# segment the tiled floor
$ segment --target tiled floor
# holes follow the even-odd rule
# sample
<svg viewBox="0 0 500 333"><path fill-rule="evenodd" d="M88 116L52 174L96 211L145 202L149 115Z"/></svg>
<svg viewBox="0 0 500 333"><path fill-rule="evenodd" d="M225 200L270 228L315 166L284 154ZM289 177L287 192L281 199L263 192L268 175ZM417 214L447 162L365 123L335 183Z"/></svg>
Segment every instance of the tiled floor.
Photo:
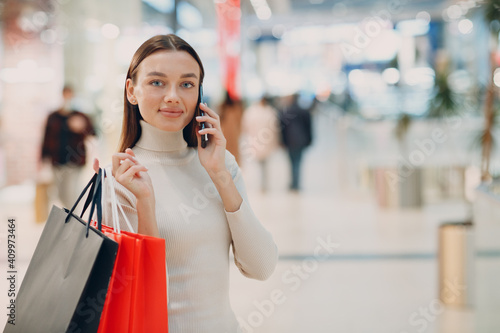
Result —
<svg viewBox="0 0 500 333"><path fill-rule="evenodd" d="M426 205L421 209L382 209L378 207L371 192L359 185L354 173L342 174L342 151L332 124L336 119L320 114L315 117L315 145L307 152L304 164L304 190L299 194L286 192L288 172L286 156L283 151L276 152L269 164L270 188L266 194L260 193L257 186L258 170L251 162L243 164L246 183L252 207L265 226L271 231L280 250L281 258L273 276L264 282L245 279L233 265L231 271L231 294L234 311L247 332L270 333L333 333L423 333L488 333L500 331L500 321L497 314L500 310L500 294L498 284L500 273L500 259L497 255L476 257L475 307L470 309L445 308L437 299L437 230L440 222L460 220L469 216L470 207L460 201L448 200ZM2 189L0 196L1 220L13 217L17 219L19 282L22 278L43 226L34 223L32 210L33 186L27 185ZM7 303L7 281L3 277L0 281L0 304ZM2 264L6 262L6 246L1 244L0 255ZM0 241L5 244L6 227L3 222ZM315 256L315 248L323 246L321 254L326 256ZM6 316L1 316L0 325L4 325Z"/></svg>

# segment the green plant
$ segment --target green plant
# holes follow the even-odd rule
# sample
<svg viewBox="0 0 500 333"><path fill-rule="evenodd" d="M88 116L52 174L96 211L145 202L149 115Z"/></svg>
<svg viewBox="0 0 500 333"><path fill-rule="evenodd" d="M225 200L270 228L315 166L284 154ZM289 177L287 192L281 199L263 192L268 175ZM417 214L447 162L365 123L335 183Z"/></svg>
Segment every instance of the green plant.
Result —
<svg viewBox="0 0 500 333"><path fill-rule="evenodd" d="M456 115L458 106L457 95L453 91L448 83L448 71L436 74L435 85L433 97L429 101L429 105L427 117L432 118L444 118ZM402 113L399 117L395 129L395 135L400 142L403 142L411 125L412 117L406 113Z"/></svg>
<svg viewBox="0 0 500 333"><path fill-rule="evenodd" d="M456 94L453 91L448 83L448 72L438 73L435 78L435 91L433 96L430 100L429 106L428 117L435 118L442 118L452 116L456 114L458 105L457 98Z"/></svg>
<svg viewBox="0 0 500 333"><path fill-rule="evenodd" d="M494 72L496 66L495 61L495 54L498 47L498 39L500 16L500 0L485 0L482 4L484 11L484 16L486 21L489 25L492 36L491 40L489 57L490 65L490 75L486 92L484 108L485 125L481 137L482 152L481 161L481 181L488 181L491 179L490 170L490 164L491 154L494 144L493 130L495 122L494 99L496 88L493 80Z"/></svg>
<svg viewBox="0 0 500 333"><path fill-rule="evenodd" d="M407 133L411 124L412 119L410 115L406 113L402 113L399 117L396 124L395 130L395 134L397 138L400 143L403 143Z"/></svg>
<svg viewBox="0 0 500 333"><path fill-rule="evenodd" d="M491 23L495 21L499 21L500 15L499 13L500 9L500 0L485 0L484 2L483 0L484 11L484 15L487 22L491 25Z"/></svg>

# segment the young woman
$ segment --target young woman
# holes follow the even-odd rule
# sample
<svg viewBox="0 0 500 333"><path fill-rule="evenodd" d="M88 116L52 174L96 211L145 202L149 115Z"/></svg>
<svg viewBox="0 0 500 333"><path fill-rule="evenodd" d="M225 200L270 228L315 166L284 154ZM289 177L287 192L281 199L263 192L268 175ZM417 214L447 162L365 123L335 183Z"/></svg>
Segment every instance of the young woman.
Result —
<svg viewBox="0 0 500 333"><path fill-rule="evenodd" d="M174 35L159 35L147 40L136 52L129 67L125 86L124 113L120 151L112 156L112 172L118 197L136 232L166 239L166 256L169 284L169 332L238 332L238 324L229 302L229 250L231 244L236 265L244 276L261 280L267 279L274 271L278 255L277 248L270 233L266 231L250 208L241 172L233 156L226 149L226 140L222 133L218 114L199 101L200 87L203 81L204 71L201 61L194 49L182 39ZM207 133L209 140L206 147L202 149L200 137ZM196 114L198 106L206 115L201 117ZM200 122L210 124L200 132ZM99 167L96 159L94 168Z"/></svg>

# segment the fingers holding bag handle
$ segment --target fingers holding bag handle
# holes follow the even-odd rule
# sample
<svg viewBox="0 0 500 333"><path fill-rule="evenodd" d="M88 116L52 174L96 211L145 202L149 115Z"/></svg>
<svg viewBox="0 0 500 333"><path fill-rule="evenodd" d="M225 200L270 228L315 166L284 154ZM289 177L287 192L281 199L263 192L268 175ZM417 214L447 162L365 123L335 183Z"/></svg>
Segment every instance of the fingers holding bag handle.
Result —
<svg viewBox="0 0 500 333"><path fill-rule="evenodd" d="M137 233L141 233L154 236L158 235L154 209L155 205L155 198L153 185L150 177L148 173L148 168L141 164L131 149L126 149L126 151L112 154L112 164L111 175L108 174L106 178L113 182L115 181L121 185L134 195L136 199L138 215L139 217L139 211L143 212L142 216L146 219L145 226L139 222ZM120 220L116 213L112 211L112 217L114 221ZM123 216L125 216L123 209L119 203L113 205L119 208ZM94 161L94 171L99 167L98 161ZM112 192L109 195L110 198L115 198L116 194ZM128 220L126 220L129 229L134 232ZM114 228L117 232L120 228L114 224Z"/></svg>
<svg viewBox="0 0 500 333"><path fill-rule="evenodd" d="M99 166L99 160L96 158L94 158L93 167L93 171L94 169L95 173L98 173L100 167Z"/></svg>
<svg viewBox="0 0 500 333"><path fill-rule="evenodd" d="M129 147L122 153L117 153L113 154L112 159L112 163L113 167L112 170L112 174L115 178L123 173L131 166L137 165L141 165L133 152ZM147 167L146 170L147 172Z"/></svg>
<svg viewBox="0 0 500 333"><path fill-rule="evenodd" d="M130 148L127 148L125 152L116 153L112 155L112 176L114 176L117 182L122 185L135 195L137 199L144 198L147 200L154 200L154 194L151 180L147 172L148 168L139 162L134 153ZM99 167L99 161L94 158L93 169L97 174Z"/></svg>
<svg viewBox="0 0 500 333"><path fill-rule="evenodd" d="M137 199L142 198L146 198L149 200L154 197L153 192L153 188L151 180L147 172L148 168L140 163L131 149L127 149L125 153L115 153L112 157L112 173L117 181L135 195Z"/></svg>

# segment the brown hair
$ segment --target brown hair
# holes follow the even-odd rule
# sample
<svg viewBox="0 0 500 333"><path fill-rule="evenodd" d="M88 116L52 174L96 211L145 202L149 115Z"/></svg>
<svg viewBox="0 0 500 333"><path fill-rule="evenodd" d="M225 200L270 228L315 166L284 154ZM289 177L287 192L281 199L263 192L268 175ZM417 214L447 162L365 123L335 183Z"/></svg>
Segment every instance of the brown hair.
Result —
<svg viewBox="0 0 500 333"><path fill-rule="evenodd" d="M197 62L200 68L200 86L203 82L204 74L204 69L201 60L195 50L185 41L172 33L167 35L158 35L151 38L145 42L138 48L133 57L128 70L126 79L130 79L135 83L139 66L142 61L150 55L159 51L184 51L190 54ZM119 146L119 151L124 152L126 148L132 148L138 141L141 135L141 129L140 122L143 118L140 113L138 106L130 103L127 98L127 91L125 87L124 96L124 114L122 126L122 131ZM183 130L183 136L189 147L198 147L198 142L196 132L198 125L195 119L196 111L192 120ZM200 95L197 102L200 103Z"/></svg>

